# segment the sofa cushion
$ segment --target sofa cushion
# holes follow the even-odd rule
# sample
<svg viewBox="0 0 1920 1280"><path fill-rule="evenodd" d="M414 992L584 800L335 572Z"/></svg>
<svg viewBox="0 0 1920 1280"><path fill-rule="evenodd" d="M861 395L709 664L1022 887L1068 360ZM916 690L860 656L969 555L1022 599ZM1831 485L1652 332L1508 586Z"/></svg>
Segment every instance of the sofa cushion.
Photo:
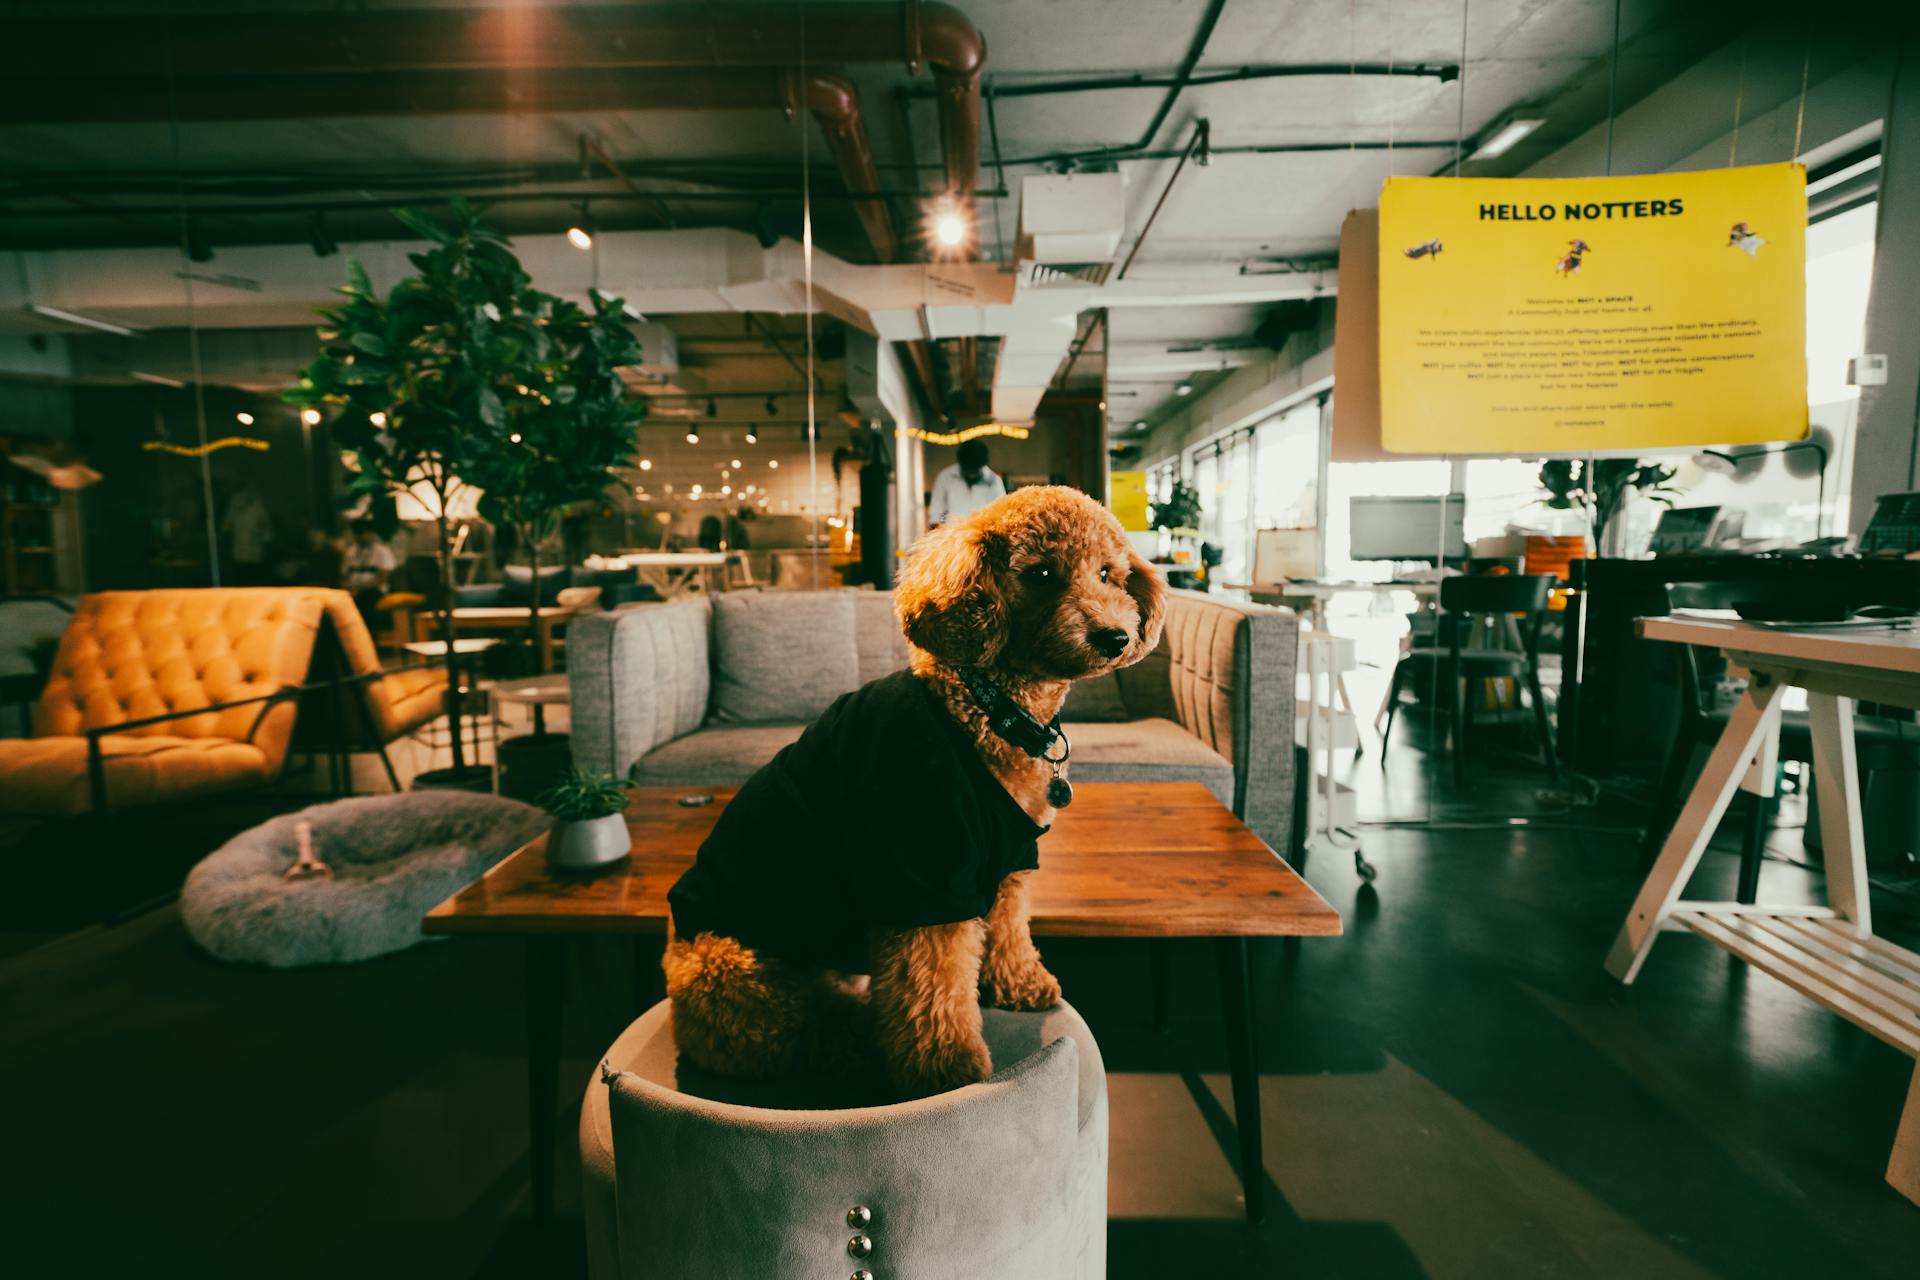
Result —
<svg viewBox="0 0 1920 1280"><path fill-rule="evenodd" d="M682 786L716 786L741 784L783 748L798 738L805 726L799 723L732 726L720 725L702 729L657 747L635 762L630 774L634 782L641 785Z"/></svg>
<svg viewBox="0 0 1920 1280"><path fill-rule="evenodd" d="M254 743L223 738L163 736L149 732L141 734L108 734L101 737L107 801L111 808L122 809L169 801L180 801L268 783L273 779L278 762ZM87 741L84 736L50 736L0 741L0 816L63 816L87 813L92 807Z"/></svg>
<svg viewBox="0 0 1920 1280"><path fill-rule="evenodd" d="M858 683L863 685L905 667L908 662L908 651L905 639L894 609L894 597L891 591L861 591L849 592L854 603L856 648L858 659Z"/></svg>
<svg viewBox="0 0 1920 1280"><path fill-rule="evenodd" d="M1070 688L1059 718L1066 723L1122 722L1130 718L1117 677L1111 672L1090 679L1075 681Z"/></svg>
<svg viewBox="0 0 1920 1280"><path fill-rule="evenodd" d="M1070 778L1076 782L1140 781L1201 781L1226 805L1233 805L1234 779L1232 764L1174 721L1158 718L1131 721L1075 724L1068 732L1071 745Z"/></svg>
<svg viewBox="0 0 1920 1280"><path fill-rule="evenodd" d="M506 565L502 570L504 591L502 605L528 605L533 591L533 569L529 566ZM558 592L570 584L570 571L566 565L542 566L539 572L539 606L550 607L556 603Z"/></svg>
<svg viewBox="0 0 1920 1280"><path fill-rule="evenodd" d="M725 723L762 723L811 720L834 700L860 685L860 672L855 641L854 605L851 593L730 592L716 595L713 602L713 717Z"/></svg>

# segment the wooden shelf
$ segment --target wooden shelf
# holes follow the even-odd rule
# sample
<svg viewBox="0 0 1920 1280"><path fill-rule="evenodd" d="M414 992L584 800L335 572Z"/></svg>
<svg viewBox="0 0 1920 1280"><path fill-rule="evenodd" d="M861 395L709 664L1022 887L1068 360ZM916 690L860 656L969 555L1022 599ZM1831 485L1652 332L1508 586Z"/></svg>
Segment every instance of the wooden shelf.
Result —
<svg viewBox="0 0 1920 1280"><path fill-rule="evenodd" d="M1668 917L1865 1029L1900 1051L1920 1058L1920 956L1875 936L1858 937L1849 922L1827 908L1752 907L1739 904L1683 903Z"/></svg>

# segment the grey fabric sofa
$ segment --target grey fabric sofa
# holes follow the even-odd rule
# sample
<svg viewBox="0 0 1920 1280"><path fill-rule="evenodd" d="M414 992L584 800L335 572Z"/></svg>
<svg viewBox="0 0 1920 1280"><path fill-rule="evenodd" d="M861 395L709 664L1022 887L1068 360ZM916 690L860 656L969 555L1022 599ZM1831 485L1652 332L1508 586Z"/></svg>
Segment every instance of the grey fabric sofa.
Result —
<svg viewBox="0 0 1920 1280"><path fill-rule="evenodd" d="M1239 604L1200 593L1172 591L1161 646L1140 664L1120 672L1103 705L1076 696L1067 709L1074 781L1197 781L1206 785L1277 851L1289 854L1295 789L1294 730L1298 620L1289 610ZM652 785L711 786L738 784L799 735L803 721L740 723L717 715L716 691L727 681L753 680L754 674L725 670L713 644L714 602L701 598L581 617L572 624L569 646L573 754L577 764ZM767 593L788 599L840 595L852 599L854 663L836 662L848 689L904 666L908 655L887 592ZM820 637L795 626L782 639L782 660L802 667L828 665Z"/></svg>
<svg viewBox="0 0 1920 1280"><path fill-rule="evenodd" d="M1106 1079L1098 1047L1081 1017L1066 1004L1035 1014L985 1010L982 1029L997 1068L989 1080L926 1099L872 1106L869 1099L821 1095L818 1080L738 1081L689 1070L679 1061L664 1001L631 1025L605 1054L605 1070L588 1083L580 1120L583 1204L591 1280L843 1277L863 1271L890 1277L992 1277L996 1280L1098 1280L1106 1274L1106 1191L1109 1141Z"/></svg>

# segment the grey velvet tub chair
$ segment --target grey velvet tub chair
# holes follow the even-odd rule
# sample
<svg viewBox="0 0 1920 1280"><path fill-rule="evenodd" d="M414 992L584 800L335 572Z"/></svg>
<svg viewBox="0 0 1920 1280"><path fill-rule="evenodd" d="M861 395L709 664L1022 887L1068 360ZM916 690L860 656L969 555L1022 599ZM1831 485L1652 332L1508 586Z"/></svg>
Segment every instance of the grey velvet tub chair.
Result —
<svg viewBox="0 0 1920 1280"><path fill-rule="evenodd" d="M741 592L585 616L571 624L569 655L573 751L577 765L628 777L643 785L706 787L739 784L787 744L833 697L904 666L908 657L888 592L843 590L835 592ZM1190 591L1170 591L1163 641L1152 655L1116 676L1077 684L1066 708L1074 781L1197 781L1207 786L1276 851L1289 854L1295 791L1294 729L1298 618L1289 610L1242 604Z"/></svg>
<svg viewBox="0 0 1920 1280"><path fill-rule="evenodd" d="M821 1109L818 1082L731 1082L680 1070L665 1002L638 1019L613 1045L583 1104L580 1131L589 1270L593 1280L842 1280L861 1274L922 1280L1097 1280L1104 1275L1108 1121L1104 1068L1090 1031L1068 1005L1037 1014L985 1010L984 1031L997 1068L989 1081L914 1102ZM715 1100L745 1095L774 1106Z"/></svg>

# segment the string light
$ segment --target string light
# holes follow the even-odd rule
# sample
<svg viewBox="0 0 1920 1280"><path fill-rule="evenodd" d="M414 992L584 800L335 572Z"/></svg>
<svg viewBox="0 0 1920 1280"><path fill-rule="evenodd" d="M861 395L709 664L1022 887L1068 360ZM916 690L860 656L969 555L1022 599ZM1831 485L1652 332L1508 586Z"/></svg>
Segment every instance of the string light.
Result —
<svg viewBox="0 0 1920 1280"><path fill-rule="evenodd" d="M1030 437L1030 428L1011 424L983 423L951 433L932 432L916 427L907 428L907 434L928 443L943 446L951 446L985 436L1001 436L1019 441Z"/></svg>
<svg viewBox="0 0 1920 1280"><path fill-rule="evenodd" d="M778 459L770 459L768 462L769 469L779 469L780 464Z"/></svg>
<svg viewBox="0 0 1920 1280"><path fill-rule="evenodd" d="M388 422L388 417L385 412L377 411L369 414L369 422L377 428L384 428Z"/></svg>
<svg viewBox="0 0 1920 1280"><path fill-rule="evenodd" d="M738 469L742 467L742 460L735 458L730 461L730 467L734 469Z"/></svg>

